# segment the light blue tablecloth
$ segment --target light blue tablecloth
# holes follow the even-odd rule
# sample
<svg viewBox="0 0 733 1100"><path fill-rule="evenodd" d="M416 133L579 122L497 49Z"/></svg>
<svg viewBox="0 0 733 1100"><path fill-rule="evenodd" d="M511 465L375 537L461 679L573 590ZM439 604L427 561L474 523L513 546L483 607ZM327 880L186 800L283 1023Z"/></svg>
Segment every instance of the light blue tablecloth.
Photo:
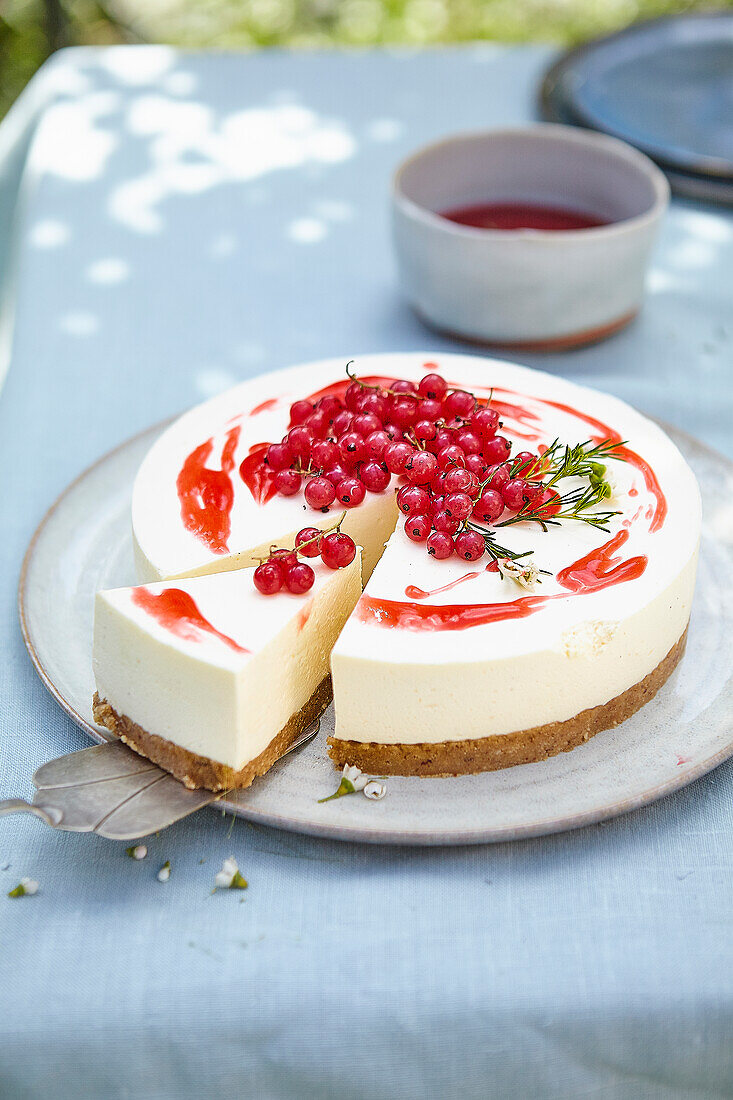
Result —
<svg viewBox="0 0 733 1100"><path fill-rule="evenodd" d="M733 1095L733 763L673 797L602 827L513 845L423 851L325 843L202 813L150 841L147 861L132 862L120 846L91 836L57 834L32 819L6 818L0 824L0 1095L5 1098L250 1096L311 1098L714 1097ZM81 469L130 434L249 375L315 357L455 345L427 333L400 300L392 268L387 201L389 174L408 149L450 131L527 121L547 50L484 47L423 53L180 55L163 48L64 51L47 66L0 130L2 226L14 204L17 253L2 247L18 302L12 362L0 401L0 717L0 795L30 794L30 774L46 759L88 744L36 680L15 622L15 588L23 550L46 507ZM731 453L733 219L722 211L675 202L664 227L642 316L628 331L599 346L564 356L520 358L614 393ZM251 885L247 892L210 895L213 874L233 851ZM4 894L25 874L40 880L39 895L11 902ZM154 872L166 857L174 869L167 885L157 883Z"/></svg>

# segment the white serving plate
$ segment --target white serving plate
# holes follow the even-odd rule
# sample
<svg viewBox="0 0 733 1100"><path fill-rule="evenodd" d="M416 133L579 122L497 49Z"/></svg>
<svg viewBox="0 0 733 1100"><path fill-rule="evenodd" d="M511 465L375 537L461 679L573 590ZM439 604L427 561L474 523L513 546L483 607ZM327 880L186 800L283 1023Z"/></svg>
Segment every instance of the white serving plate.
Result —
<svg viewBox="0 0 733 1100"><path fill-rule="evenodd" d="M630 811L687 785L733 754L733 508L733 464L689 436L667 428L698 476L702 492L704 524L698 580L685 659L651 703L614 730L602 732L581 747L546 761L473 776L442 779L389 777L387 798L375 803L357 794L320 805L317 800L336 788L337 776L326 754L326 738L333 728L332 707L325 713L318 738L247 789L216 804L253 821L312 835L376 843L430 845L505 841L575 828ZM42 521L26 553L19 589L20 621L28 651L42 681L74 722L99 743L109 738L93 722L92 630L94 593L99 589L134 583L130 514L132 482L143 457L165 425L157 425L103 457L67 488Z"/></svg>

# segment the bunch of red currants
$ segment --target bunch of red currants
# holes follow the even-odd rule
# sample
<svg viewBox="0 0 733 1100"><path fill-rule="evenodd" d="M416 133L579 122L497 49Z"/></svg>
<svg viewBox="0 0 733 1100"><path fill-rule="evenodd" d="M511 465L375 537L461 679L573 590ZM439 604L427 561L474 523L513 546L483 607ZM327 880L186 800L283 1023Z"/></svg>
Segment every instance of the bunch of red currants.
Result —
<svg viewBox="0 0 733 1100"><path fill-rule="evenodd" d="M254 570L254 583L259 592L265 595L274 595L284 588L293 594L303 594L311 589L315 580L315 573L311 566L299 559L299 555L310 558L320 557L325 565L334 570L347 566L355 559L356 547L351 537L337 530L325 533L314 527L300 529L296 537L294 550L276 549Z"/></svg>
<svg viewBox="0 0 733 1100"><path fill-rule="evenodd" d="M545 510L549 516L558 495L542 485L542 456L525 451L511 457L512 443L500 433L500 413L467 391L450 387L441 374L430 372L417 383L399 379L385 386L370 384L353 377L342 398L330 394L314 401L300 400L291 405L289 430L281 442L270 444L264 459L276 493L290 497L303 489L306 502L314 509L326 512L332 507L351 508L361 504L368 492L381 493L389 487L394 476L398 479L397 504L406 517L405 532L412 541L425 543L428 553L441 560L456 554L467 561L476 561L486 552L485 534L475 528L497 522L505 511Z"/></svg>

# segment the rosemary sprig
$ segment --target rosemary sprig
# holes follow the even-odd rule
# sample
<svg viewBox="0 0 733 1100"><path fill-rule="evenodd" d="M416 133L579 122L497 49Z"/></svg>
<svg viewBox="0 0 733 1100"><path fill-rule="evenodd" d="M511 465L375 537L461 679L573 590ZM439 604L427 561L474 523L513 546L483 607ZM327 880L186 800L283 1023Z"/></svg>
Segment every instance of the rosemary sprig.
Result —
<svg viewBox="0 0 733 1100"><path fill-rule="evenodd" d="M539 524L543 531L547 531L549 526L556 526L567 520L574 520L584 522L597 529L608 532L608 525L613 517L622 513L616 510L589 511L611 495L611 488L605 481L601 480L596 483L574 489L563 495L559 494L554 502L529 502L513 516L496 524L497 527L511 526L520 522L534 522Z"/></svg>
<svg viewBox="0 0 733 1100"><path fill-rule="evenodd" d="M587 477L592 483L602 481L606 471L603 460L613 459L625 461L619 450L625 444L621 441L614 441L608 438L594 445L592 440L588 440L571 447L556 438L540 458L541 465L539 472L545 488L551 488L559 481L569 477ZM512 476L516 477L530 465L534 466L537 460L532 463L528 461L512 468Z"/></svg>

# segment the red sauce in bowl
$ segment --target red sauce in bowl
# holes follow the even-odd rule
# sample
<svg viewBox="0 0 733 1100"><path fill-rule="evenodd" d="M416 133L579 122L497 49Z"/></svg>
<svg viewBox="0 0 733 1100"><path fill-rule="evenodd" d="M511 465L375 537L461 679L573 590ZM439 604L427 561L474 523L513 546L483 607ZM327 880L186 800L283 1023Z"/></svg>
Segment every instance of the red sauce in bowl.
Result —
<svg viewBox="0 0 733 1100"><path fill-rule="evenodd" d="M458 224L481 229L504 230L531 229L545 231L577 230L597 227L609 224L608 220L588 212L559 207L528 203L495 202L470 205L451 209L440 212L440 216Z"/></svg>

